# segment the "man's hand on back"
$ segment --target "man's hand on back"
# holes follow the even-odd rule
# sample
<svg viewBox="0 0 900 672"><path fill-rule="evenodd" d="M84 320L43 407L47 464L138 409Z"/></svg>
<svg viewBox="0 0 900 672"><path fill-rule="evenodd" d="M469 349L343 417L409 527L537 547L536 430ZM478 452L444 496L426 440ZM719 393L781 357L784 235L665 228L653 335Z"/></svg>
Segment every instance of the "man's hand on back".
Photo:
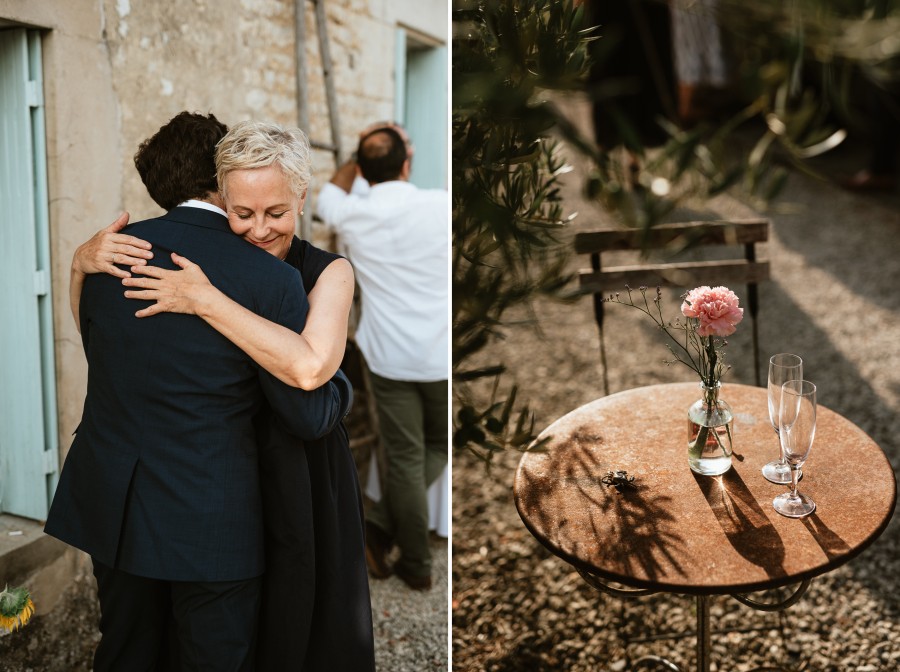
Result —
<svg viewBox="0 0 900 672"><path fill-rule="evenodd" d="M118 233L129 223L129 212L123 212L113 223L98 232L87 241L77 248L73 260L72 271L86 275L96 273L106 273L121 278L132 277L128 271L118 268L116 264L131 266L145 265L153 256L150 243L130 235Z"/></svg>

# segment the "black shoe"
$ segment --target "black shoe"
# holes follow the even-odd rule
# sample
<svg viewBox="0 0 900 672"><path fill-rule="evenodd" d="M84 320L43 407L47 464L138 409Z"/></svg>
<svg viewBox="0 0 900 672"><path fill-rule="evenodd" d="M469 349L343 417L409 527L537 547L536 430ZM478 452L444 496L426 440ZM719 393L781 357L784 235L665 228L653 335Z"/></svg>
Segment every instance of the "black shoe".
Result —
<svg viewBox="0 0 900 672"><path fill-rule="evenodd" d="M432 587L432 579L431 575L419 576L408 574L400 568L395 568L395 575L399 578L410 588L417 591L429 591Z"/></svg>
<svg viewBox="0 0 900 672"><path fill-rule="evenodd" d="M374 578L381 579L387 578L393 573L387 557L393 547L393 542L390 536L378 526L366 520L365 527L365 551L366 561L369 571Z"/></svg>

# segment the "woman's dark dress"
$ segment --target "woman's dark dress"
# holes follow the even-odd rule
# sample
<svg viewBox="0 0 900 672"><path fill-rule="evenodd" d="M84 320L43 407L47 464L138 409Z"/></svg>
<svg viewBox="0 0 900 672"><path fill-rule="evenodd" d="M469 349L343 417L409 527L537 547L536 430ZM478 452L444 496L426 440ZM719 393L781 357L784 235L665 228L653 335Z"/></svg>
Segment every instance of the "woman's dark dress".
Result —
<svg viewBox="0 0 900 672"><path fill-rule="evenodd" d="M326 437L300 445L297 439L288 434L269 411L259 418L260 474L266 537L266 566L259 626L257 665L258 671L363 672L374 671L374 650L369 589L364 553L364 524L362 496L346 429L342 424ZM319 249L295 237L285 261L300 271L306 291L310 293L322 271L339 256Z"/></svg>

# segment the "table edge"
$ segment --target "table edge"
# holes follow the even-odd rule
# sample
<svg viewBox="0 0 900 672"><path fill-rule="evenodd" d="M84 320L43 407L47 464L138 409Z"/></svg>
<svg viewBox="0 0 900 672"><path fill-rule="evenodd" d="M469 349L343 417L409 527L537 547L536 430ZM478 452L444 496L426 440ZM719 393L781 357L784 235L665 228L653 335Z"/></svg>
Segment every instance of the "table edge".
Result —
<svg viewBox="0 0 900 672"><path fill-rule="evenodd" d="M897 497L897 479L892 465L880 445L855 423L829 408L822 406L850 423L878 447L889 467L893 483L892 496L888 512L881 523L870 536L836 562L784 577L779 577L763 582L751 582L731 585L727 588L647 581L600 569L552 546L544 540L528 522L521 508L517 485L525 460L533 453L527 450L518 462L513 483L513 498L519 518L531 535L552 554L576 568L603 579L617 582L629 587L669 593L696 595L725 595L749 593L791 585L826 574L843 566L854 559L878 540L891 522L896 509ZM620 391L588 402L556 419L541 432L539 437L557 422L581 408L597 401L640 389L639 387ZM652 387L683 386L691 383L680 382L659 384ZM763 389L756 386L737 383L733 385Z"/></svg>

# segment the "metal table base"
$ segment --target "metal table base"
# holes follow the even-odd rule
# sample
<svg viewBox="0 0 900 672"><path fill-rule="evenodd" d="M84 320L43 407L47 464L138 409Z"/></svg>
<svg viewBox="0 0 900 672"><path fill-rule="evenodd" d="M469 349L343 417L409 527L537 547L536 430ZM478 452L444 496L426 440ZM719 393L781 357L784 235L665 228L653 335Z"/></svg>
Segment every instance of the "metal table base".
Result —
<svg viewBox="0 0 900 672"><path fill-rule="evenodd" d="M709 606L711 595L696 595L697 639L696 647L697 657L696 672L709 672L711 660L711 635ZM744 605L759 611L770 612L782 611L797 603L806 592L811 582L808 578L800 582L792 593L782 601L774 603L764 603L751 599L745 594L734 594L730 596ZM633 589L613 587L598 577L582 570L577 569L580 576L593 588L620 599L630 599L655 594L660 591L645 589ZM636 670L651 669L666 670L670 672L682 672L681 668L665 657L655 656L643 656L635 662L631 669ZM787 672L785 667L756 667L752 672L780 671Z"/></svg>

